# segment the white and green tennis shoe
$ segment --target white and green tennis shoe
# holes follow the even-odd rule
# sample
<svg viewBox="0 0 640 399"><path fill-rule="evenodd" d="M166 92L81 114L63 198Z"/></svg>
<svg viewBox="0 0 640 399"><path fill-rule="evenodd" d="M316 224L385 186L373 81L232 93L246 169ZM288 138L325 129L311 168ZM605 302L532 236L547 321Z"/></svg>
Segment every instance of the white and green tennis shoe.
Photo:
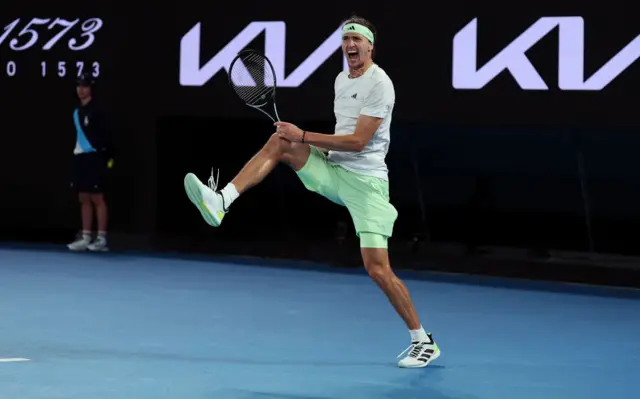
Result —
<svg viewBox="0 0 640 399"><path fill-rule="evenodd" d="M413 341L409 347L398 356L399 357L408 352L408 355L398 362L398 366L401 368L419 368L426 367L433 361L440 357L440 349L433 339L432 334L428 333L426 339L421 341Z"/></svg>
<svg viewBox="0 0 640 399"><path fill-rule="evenodd" d="M208 186L203 184L193 173L188 173L184 179L184 186L187 194L190 200L200 212L205 221L210 225L216 227L220 226L221 222L228 210L225 206L223 197L221 193L217 191L217 181L211 176L208 181Z"/></svg>

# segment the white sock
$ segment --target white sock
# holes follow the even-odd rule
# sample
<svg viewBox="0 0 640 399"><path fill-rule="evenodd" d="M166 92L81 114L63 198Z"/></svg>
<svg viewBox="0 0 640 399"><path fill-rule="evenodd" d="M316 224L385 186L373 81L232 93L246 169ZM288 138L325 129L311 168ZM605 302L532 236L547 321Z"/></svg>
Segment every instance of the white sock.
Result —
<svg viewBox="0 0 640 399"><path fill-rule="evenodd" d="M232 203L234 201L239 197L239 194L235 186L234 186L231 182L226 185L224 189L221 190L221 193L224 199L224 205L228 208Z"/></svg>
<svg viewBox="0 0 640 399"><path fill-rule="evenodd" d="M91 231L82 230L82 239L85 241L91 241Z"/></svg>
<svg viewBox="0 0 640 399"><path fill-rule="evenodd" d="M428 339L427 333L425 331L421 325L420 328L415 330L409 330L410 332L412 342L415 341L427 341Z"/></svg>

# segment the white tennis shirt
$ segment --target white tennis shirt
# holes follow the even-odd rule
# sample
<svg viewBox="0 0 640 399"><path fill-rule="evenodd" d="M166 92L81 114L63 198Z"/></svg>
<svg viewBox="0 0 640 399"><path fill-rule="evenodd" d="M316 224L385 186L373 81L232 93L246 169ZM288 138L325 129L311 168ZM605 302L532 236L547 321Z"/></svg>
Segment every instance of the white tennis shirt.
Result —
<svg viewBox="0 0 640 399"><path fill-rule="evenodd" d="M395 99L395 93L393 83L385 71L374 63L361 77L350 79L348 71L342 71L335 80L335 88L334 111L336 119L335 135L346 135L355 133L357 120L360 115L367 115L384 119L362 152L344 151L330 151L328 157L330 161L336 163L353 172L376 177L388 180L388 171L385 159L390 145L390 127Z"/></svg>

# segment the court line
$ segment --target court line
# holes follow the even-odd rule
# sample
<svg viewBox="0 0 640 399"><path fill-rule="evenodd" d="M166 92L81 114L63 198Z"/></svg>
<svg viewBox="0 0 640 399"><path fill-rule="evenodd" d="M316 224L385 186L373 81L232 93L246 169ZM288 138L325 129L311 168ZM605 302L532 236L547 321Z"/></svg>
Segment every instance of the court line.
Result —
<svg viewBox="0 0 640 399"><path fill-rule="evenodd" d="M0 358L0 363L11 362L19 362L30 361L30 359L24 358Z"/></svg>

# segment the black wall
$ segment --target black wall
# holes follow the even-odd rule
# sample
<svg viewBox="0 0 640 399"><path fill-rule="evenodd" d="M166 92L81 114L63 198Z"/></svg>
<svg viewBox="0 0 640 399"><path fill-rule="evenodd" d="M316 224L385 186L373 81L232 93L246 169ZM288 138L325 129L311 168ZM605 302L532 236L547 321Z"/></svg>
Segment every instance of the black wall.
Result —
<svg viewBox="0 0 640 399"><path fill-rule="evenodd" d="M206 228L185 198L181 179L189 170L206 179L212 167L218 169L224 185L272 133L271 123L236 99L223 70L201 87L182 87L179 80L181 39L195 24L202 23L201 64L209 60L252 21L285 21L287 76L354 11L372 20L380 32L376 60L394 80L397 97L390 157L392 200L400 212L395 238L410 243L417 235L438 242L472 242L480 244L637 254L636 232L640 228L637 149L639 144L637 111L640 62L634 62L602 90L563 90L558 87L558 61L574 50L559 47L560 30L555 28L525 54L548 86L548 90L523 90L506 70L481 90L455 90L452 85L453 37L474 18L478 18L478 65L484 64L541 17L580 16L584 21L585 54L584 75L589 77L640 33L631 5L541 2L504 9L505 3L467 2L428 4L404 1L386 9L329 2L311 12L298 2L201 3L187 0L173 3L125 2L3 3L0 7L0 27L21 20L0 44L0 102L3 118L0 151L0 178L4 187L0 202L0 234L6 239L67 240L79 227L78 209L68 185L70 160L75 138L71 115L76 102L74 80L78 60L89 66L99 62L96 96L110 111L118 154L112 176L111 205L112 231L142 236L231 243L270 241L274 246L307 237L323 241L340 235L345 223L350 238L353 230L347 212L304 190L292 172L282 167L238 202L219 231ZM299 87L278 89L279 116L311 130L332 132L333 80L343 64L338 50ZM22 52L11 49L10 43L32 18L50 18L47 24L35 26L39 39ZM83 43L81 23L92 17L103 21L92 45L80 52L68 49L71 37ZM62 27L47 28L57 18L80 21L49 50L41 49ZM249 46L263 50L266 35L259 35ZM6 73L8 63L16 64L15 76ZM25 32L16 45L26 44L31 35ZM65 62L65 76L56 75L61 62ZM640 54L640 50L630 46L626 54ZM42 62L47 62L47 75L42 77Z"/></svg>

